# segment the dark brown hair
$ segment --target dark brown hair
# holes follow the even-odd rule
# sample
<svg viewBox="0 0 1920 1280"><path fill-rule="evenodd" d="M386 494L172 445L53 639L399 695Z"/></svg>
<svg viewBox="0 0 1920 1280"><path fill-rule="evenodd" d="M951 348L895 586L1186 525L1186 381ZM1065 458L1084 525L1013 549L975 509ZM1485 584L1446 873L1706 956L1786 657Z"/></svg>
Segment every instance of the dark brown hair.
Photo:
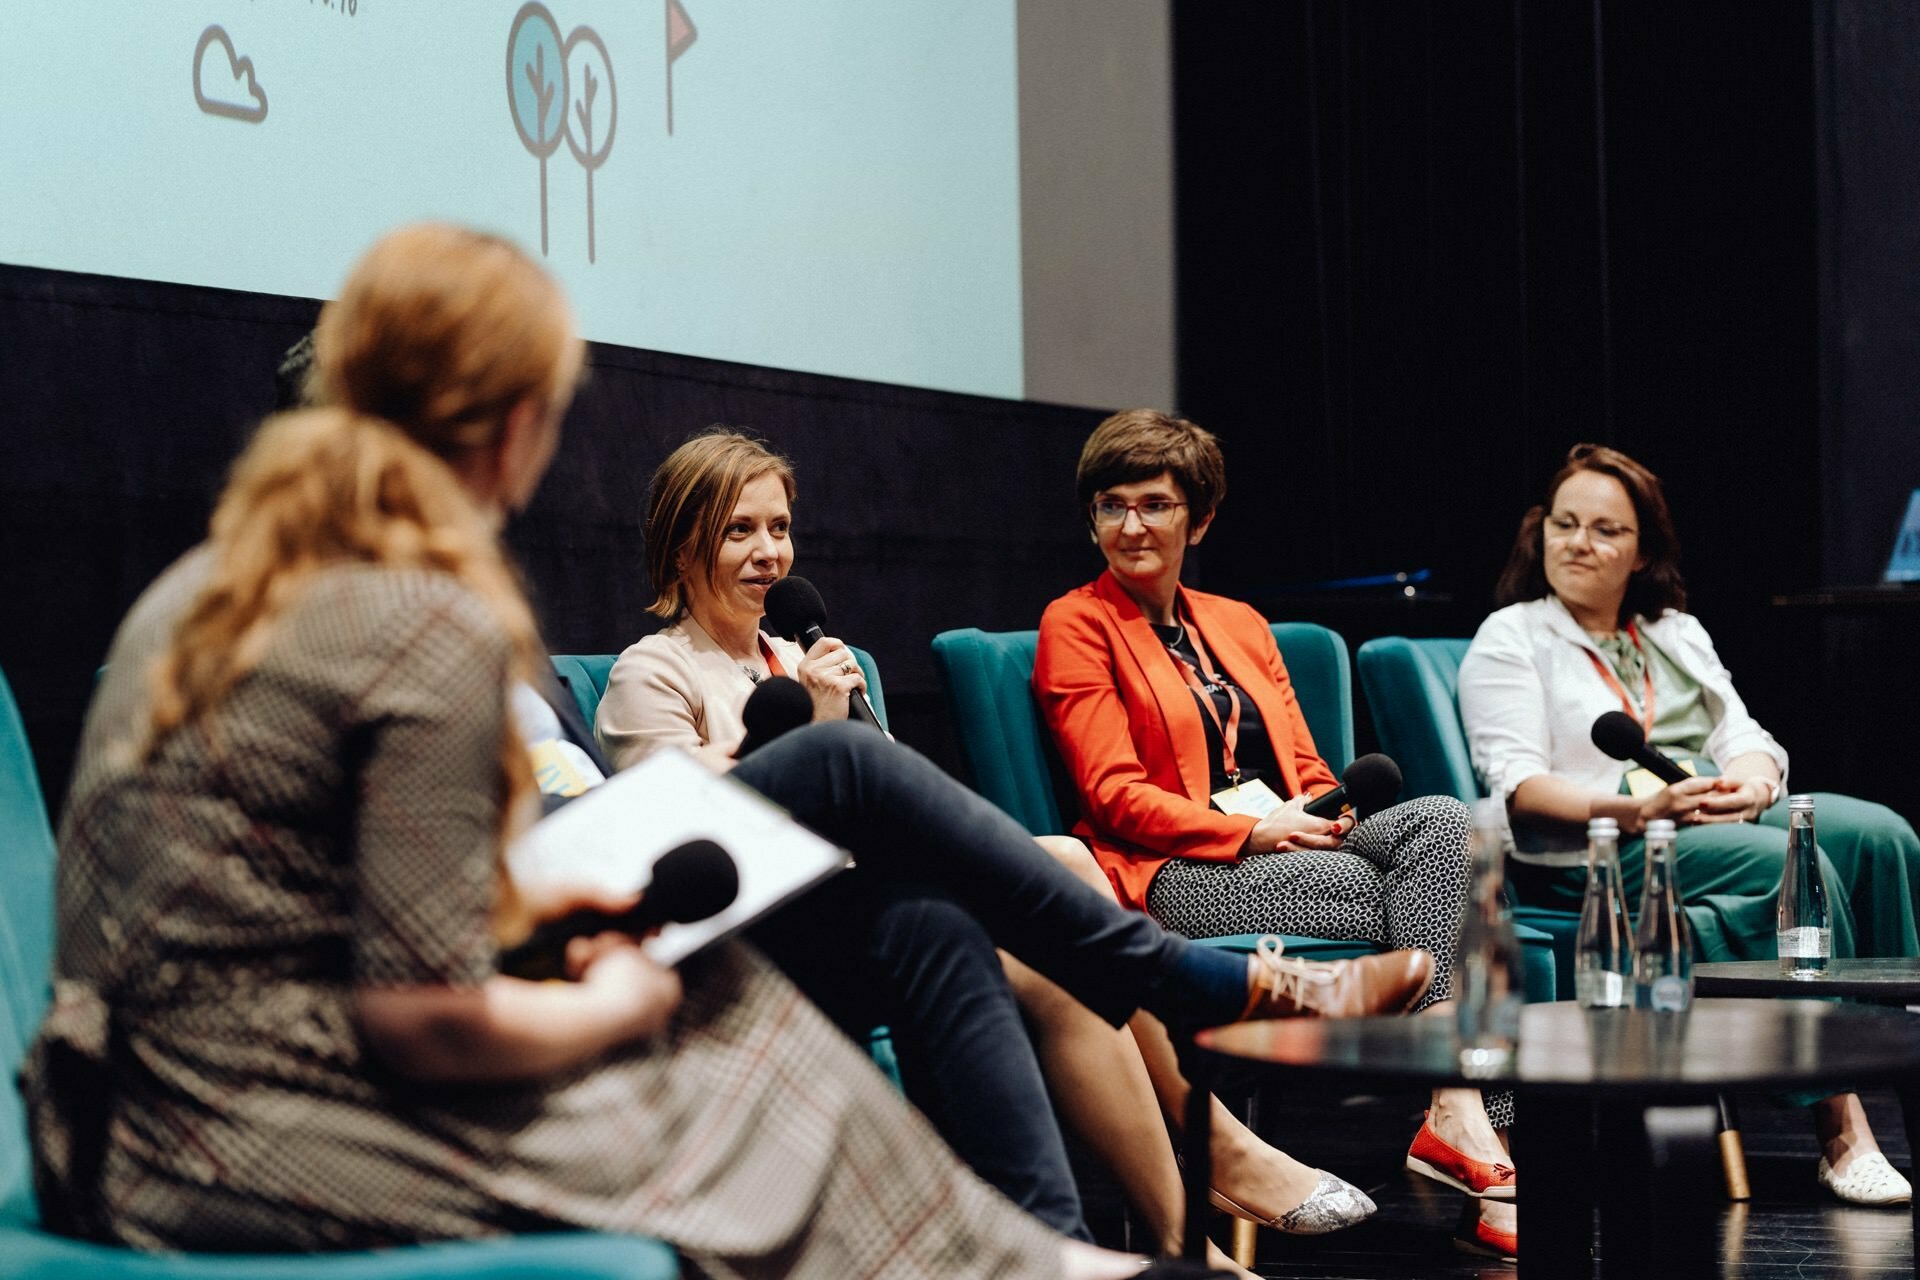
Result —
<svg viewBox="0 0 1920 1280"><path fill-rule="evenodd" d="M650 481L644 531L649 575L656 595L648 611L672 619L687 607L686 579L697 573L703 586L711 588L713 571L727 522L746 485L768 474L779 476L790 505L797 492L790 462L751 435L717 424L685 441L659 466Z"/></svg>
<svg viewBox="0 0 1920 1280"><path fill-rule="evenodd" d="M1522 519L1509 560L1495 587L1496 605L1503 606L1541 598L1550 593L1544 570L1543 524L1561 485L1576 474L1587 470L1612 477L1624 487L1632 503L1638 524L1639 553L1646 565L1631 576L1621 608L1621 622L1637 615L1657 619L1666 609L1685 610L1686 588L1679 566L1680 546L1660 479L1652 471L1624 453L1602 445L1581 442L1569 450L1565 462L1548 483L1542 501L1530 508Z"/></svg>
<svg viewBox="0 0 1920 1280"><path fill-rule="evenodd" d="M1164 472L1170 473L1189 505L1190 523L1197 525L1217 508L1227 492L1224 459L1216 437L1196 424L1158 410L1130 409L1111 415L1098 426L1084 445L1077 469L1077 493L1082 515L1090 520L1089 507L1096 494L1113 486L1151 479Z"/></svg>

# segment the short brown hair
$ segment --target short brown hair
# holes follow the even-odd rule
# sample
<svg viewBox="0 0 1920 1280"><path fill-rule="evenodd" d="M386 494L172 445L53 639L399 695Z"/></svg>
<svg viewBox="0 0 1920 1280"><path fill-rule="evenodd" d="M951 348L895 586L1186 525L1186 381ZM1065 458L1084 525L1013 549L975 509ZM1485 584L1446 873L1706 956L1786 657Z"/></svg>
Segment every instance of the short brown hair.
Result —
<svg viewBox="0 0 1920 1280"><path fill-rule="evenodd" d="M1090 520L1089 507L1096 494L1113 486L1151 479L1163 473L1170 473L1189 505L1189 517L1196 524L1216 509L1226 493L1224 459L1216 436L1191 422L1156 409L1129 409L1110 416L1097 427L1083 447L1077 470L1077 494L1082 515Z"/></svg>
<svg viewBox="0 0 1920 1280"><path fill-rule="evenodd" d="M1541 502L1530 508L1523 518L1507 564L1496 585L1496 603L1501 606L1538 599L1550 593L1544 570L1543 524L1560 486L1575 474L1586 471L1608 475L1620 482L1630 497L1639 525L1639 549L1647 564L1630 578L1622 606L1621 623L1636 615L1655 619L1668 609L1685 610L1688 597L1679 565L1680 545L1660 479L1649 469L1624 453L1603 445L1581 442L1568 451L1565 462L1548 483Z"/></svg>
<svg viewBox="0 0 1920 1280"><path fill-rule="evenodd" d="M648 570L656 597L647 611L670 619L686 609L685 577L680 561L697 566L703 585L711 586L713 569L728 518L746 485L770 474L780 477L790 505L796 494L791 463L752 435L718 423L689 438L664 460L650 479L644 530Z"/></svg>

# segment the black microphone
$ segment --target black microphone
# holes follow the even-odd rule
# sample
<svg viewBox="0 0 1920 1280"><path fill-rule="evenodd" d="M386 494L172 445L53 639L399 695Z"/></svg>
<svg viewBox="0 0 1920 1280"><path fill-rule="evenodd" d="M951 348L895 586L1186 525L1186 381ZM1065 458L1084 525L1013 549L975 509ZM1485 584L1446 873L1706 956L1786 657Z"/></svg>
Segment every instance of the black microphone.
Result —
<svg viewBox="0 0 1920 1280"><path fill-rule="evenodd" d="M1591 726L1591 738L1595 746L1614 759L1636 762L1670 785L1683 781L1692 776L1670 758L1646 743L1644 730L1639 722L1622 711L1609 711L1599 716Z"/></svg>
<svg viewBox="0 0 1920 1280"><path fill-rule="evenodd" d="M804 577L789 575L773 584L767 591L764 604L767 623L774 632L800 645L803 650L809 649L826 634L827 612L820 592ZM850 701L850 718L880 729L880 722L865 694L856 690Z"/></svg>
<svg viewBox="0 0 1920 1280"><path fill-rule="evenodd" d="M746 702L741 715L747 732L734 754L735 759L744 759L754 751L789 731L809 723L813 716L813 703L810 695L798 681L784 676L773 676L758 684Z"/></svg>
<svg viewBox="0 0 1920 1280"><path fill-rule="evenodd" d="M1341 785L1309 802L1304 811L1310 815L1330 819L1336 818L1350 805L1358 818L1368 817L1391 804L1398 796L1403 784L1403 775L1398 765L1388 755L1371 753L1354 760L1343 773Z"/></svg>
<svg viewBox="0 0 1920 1280"><path fill-rule="evenodd" d="M739 890L738 868L726 850L712 840L697 839L672 848L654 863L652 878L639 902L625 911L614 913L584 908L538 926L526 941L500 955L499 972L524 979L541 980L565 977L565 953L568 941L611 931L641 936L665 923L686 923L712 917L732 904Z"/></svg>

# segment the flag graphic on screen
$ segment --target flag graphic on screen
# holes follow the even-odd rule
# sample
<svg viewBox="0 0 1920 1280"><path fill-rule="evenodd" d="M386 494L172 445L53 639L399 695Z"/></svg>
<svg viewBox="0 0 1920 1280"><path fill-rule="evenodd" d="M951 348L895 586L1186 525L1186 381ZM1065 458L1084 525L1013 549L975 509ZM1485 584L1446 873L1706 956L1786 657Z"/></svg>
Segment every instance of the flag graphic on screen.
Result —
<svg viewBox="0 0 1920 1280"><path fill-rule="evenodd" d="M698 33L685 9L678 0L664 0L666 29L666 118L668 135L673 133L673 96L672 79L673 63L695 42Z"/></svg>

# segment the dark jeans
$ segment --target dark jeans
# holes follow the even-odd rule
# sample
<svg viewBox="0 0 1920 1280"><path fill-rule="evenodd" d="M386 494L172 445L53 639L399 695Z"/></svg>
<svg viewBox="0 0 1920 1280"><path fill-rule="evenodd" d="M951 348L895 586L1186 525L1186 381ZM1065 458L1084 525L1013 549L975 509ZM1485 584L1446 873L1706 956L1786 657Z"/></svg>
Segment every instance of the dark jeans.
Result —
<svg viewBox="0 0 1920 1280"><path fill-rule="evenodd" d="M1015 1204L1064 1235L1090 1240L1062 1137L1038 1062L991 938L967 911L929 889L889 885L848 873L760 923L750 938L858 1044L877 1025L888 1026L906 1094L966 1164Z"/></svg>
<svg viewBox="0 0 1920 1280"><path fill-rule="evenodd" d="M996 943L1060 985L1116 1027L1143 1005L1178 1025L1231 1020L1245 995L1244 959L1195 947L1096 893L1048 857L1017 823L913 752L862 726L839 723L790 732L740 763L734 775L855 856L857 867L756 926L752 939L856 1039L881 1020L896 1033L906 1090L962 1158L1008 1197L1056 1229L1086 1238L1077 1195L1039 1069L993 947Z"/></svg>
<svg viewBox="0 0 1920 1280"><path fill-rule="evenodd" d="M858 867L850 876L875 883L935 890L965 909L997 944L1055 982L1116 1028L1142 1006L1176 1027L1209 1025L1237 1019L1246 1000L1245 959L1194 945L1094 891L1044 853L1015 821L918 754L863 726L836 721L794 730L761 749L735 769L734 776L789 811L798 821L854 854Z"/></svg>

